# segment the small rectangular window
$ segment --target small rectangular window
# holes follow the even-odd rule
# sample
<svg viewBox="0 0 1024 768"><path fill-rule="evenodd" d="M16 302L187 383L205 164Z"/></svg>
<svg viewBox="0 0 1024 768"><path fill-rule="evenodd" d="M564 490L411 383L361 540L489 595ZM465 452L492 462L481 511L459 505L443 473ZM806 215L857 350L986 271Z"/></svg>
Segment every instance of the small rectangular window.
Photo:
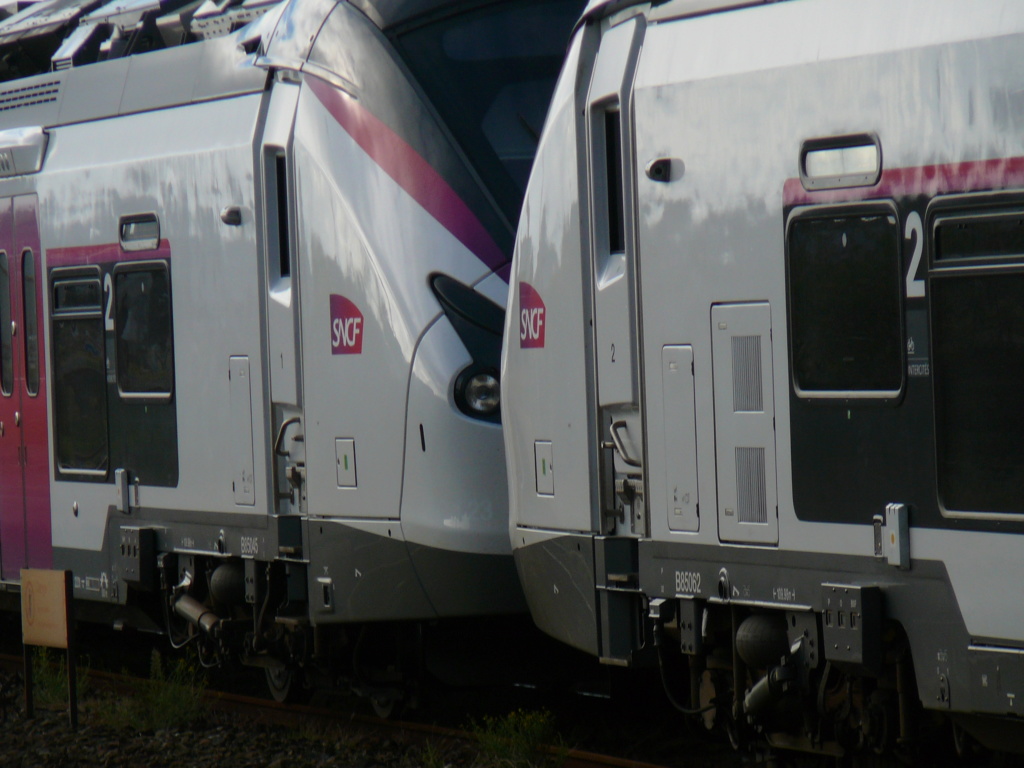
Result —
<svg viewBox="0 0 1024 768"><path fill-rule="evenodd" d="M804 165L806 175L812 178L835 177L847 177L853 175L875 174L878 167L878 148L870 144L857 146L807 151Z"/></svg>
<svg viewBox="0 0 1024 768"><path fill-rule="evenodd" d="M151 250L158 248L160 237L159 220L155 214L150 213L120 217L120 246L126 251Z"/></svg>
<svg viewBox="0 0 1024 768"><path fill-rule="evenodd" d="M25 381L27 393L32 396L37 395L39 390L39 343L36 290L35 257L32 251L27 250L22 253L22 261L25 355Z"/></svg>
<svg viewBox="0 0 1024 768"><path fill-rule="evenodd" d="M792 218L787 232L787 249L793 377L798 394L807 397L893 397L903 388L903 369L900 246L899 228L895 212L888 205L853 210L813 209Z"/></svg>
<svg viewBox="0 0 1024 768"><path fill-rule="evenodd" d="M282 278L290 277L290 247L289 224L288 178L285 154L277 153L275 159L276 196L277 206L279 265L279 271Z"/></svg>
<svg viewBox="0 0 1024 768"><path fill-rule="evenodd" d="M55 298L52 311L53 387L57 467L62 474L105 476L108 468L109 452L107 428L107 392L100 282L98 275L55 279L52 291Z"/></svg>
<svg viewBox="0 0 1024 768"><path fill-rule="evenodd" d="M98 310L101 303L100 285L98 280L71 280L55 283L54 288L53 312L63 314L79 310Z"/></svg>
<svg viewBox="0 0 1024 768"><path fill-rule="evenodd" d="M871 134L860 134L807 140L801 147L800 166L801 182L806 190L833 189L875 185L880 178L882 166L881 148L877 137Z"/></svg>
<svg viewBox="0 0 1024 768"><path fill-rule="evenodd" d="M0 391L4 395L8 396L12 394L13 378L13 360L10 281L8 258L6 252L0 252Z"/></svg>
<svg viewBox="0 0 1024 768"><path fill-rule="evenodd" d="M619 109L609 109L604 114L605 159L609 253L623 253L625 249L623 176L622 171L622 145Z"/></svg>
<svg viewBox="0 0 1024 768"><path fill-rule="evenodd" d="M135 397L169 399L173 393L174 368L170 281L167 265L163 262L137 264L115 270L114 282L115 294L115 327L118 387L122 397L130 398Z"/></svg>
<svg viewBox="0 0 1024 768"><path fill-rule="evenodd" d="M1024 256L1024 210L1011 210L971 218L954 216L940 218L934 226L934 257L936 261L945 262L959 260L1019 258Z"/></svg>

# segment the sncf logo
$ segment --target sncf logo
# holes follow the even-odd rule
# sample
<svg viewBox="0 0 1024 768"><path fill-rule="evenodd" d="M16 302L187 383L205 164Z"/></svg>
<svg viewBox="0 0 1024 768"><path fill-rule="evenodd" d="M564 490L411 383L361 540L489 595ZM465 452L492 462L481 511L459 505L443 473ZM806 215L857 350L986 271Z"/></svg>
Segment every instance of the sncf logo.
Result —
<svg viewBox="0 0 1024 768"><path fill-rule="evenodd" d="M543 301L535 289L527 283L520 281L519 286L520 320L520 347L525 348L543 348L545 344L545 333L546 309Z"/></svg>
<svg viewBox="0 0 1024 768"><path fill-rule="evenodd" d="M340 295L331 294L330 299L332 354L361 354L364 316L352 301Z"/></svg>

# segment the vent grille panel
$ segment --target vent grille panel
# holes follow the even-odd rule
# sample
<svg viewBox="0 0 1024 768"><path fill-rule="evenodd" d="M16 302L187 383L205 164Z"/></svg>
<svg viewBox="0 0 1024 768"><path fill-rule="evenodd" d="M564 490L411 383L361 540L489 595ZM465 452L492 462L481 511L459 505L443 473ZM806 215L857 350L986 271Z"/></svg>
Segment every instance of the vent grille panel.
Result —
<svg viewBox="0 0 1024 768"><path fill-rule="evenodd" d="M21 88L0 90L0 112L38 105L57 101L60 91L61 80L53 80Z"/></svg>
<svg viewBox="0 0 1024 768"><path fill-rule="evenodd" d="M761 349L761 335L732 337L733 395L733 412L763 412Z"/></svg>
<svg viewBox="0 0 1024 768"><path fill-rule="evenodd" d="M737 520L741 523L767 523L767 499L765 453L765 448L735 447L737 495Z"/></svg>

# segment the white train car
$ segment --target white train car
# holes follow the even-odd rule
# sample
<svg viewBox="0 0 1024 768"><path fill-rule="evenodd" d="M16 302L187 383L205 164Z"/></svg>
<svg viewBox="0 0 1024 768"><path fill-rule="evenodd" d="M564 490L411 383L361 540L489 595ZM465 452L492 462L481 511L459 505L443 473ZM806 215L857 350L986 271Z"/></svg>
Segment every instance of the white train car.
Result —
<svg viewBox="0 0 1024 768"><path fill-rule="evenodd" d="M528 188L516 243L502 373L514 554L533 617L552 636L618 665L657 659L677 706L711 726L723 724L738 743L765 743L830 754L967 748L968 734L995 749L1020 750L1024 685L1024 602L1014 587L1024 576L1018 545L1024 529L1024 310L1024 7L1011 1L974 3L799 0L775 3L670 0L664 3L592 2L573 37ZM924 727L938 720L956 740L934 739Z"/></svg>
<svg viewBox="0 0 1024 768"><path fill-rule="evenodd" d="M394 676L376 681L365 669L395 666L378 635L359 643L348 629L388 622L503 614L524 609L510 551L497 381L508 266L523 186L572 23L582 9L574 2L440 2L436 0L294 0L286 4L97 3L57 0L30 7L0 24L4 82L0 91L0 568L4 590L15 596L24 566L72 569L75 597L116 619L167 631L175 644L195 640L209 660L231 653L265 667L278 695L288 692L294 670L348 667L332 649L373 649L349 668L347 681L385 703L400 695Z"/></svg>

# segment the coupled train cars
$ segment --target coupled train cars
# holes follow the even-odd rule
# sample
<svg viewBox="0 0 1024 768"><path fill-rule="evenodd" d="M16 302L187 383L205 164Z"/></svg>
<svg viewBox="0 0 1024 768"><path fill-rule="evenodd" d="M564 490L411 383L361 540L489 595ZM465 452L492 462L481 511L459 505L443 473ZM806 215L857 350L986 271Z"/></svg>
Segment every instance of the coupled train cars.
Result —
<svg viewBox="0 0 1024 768"><path fill-rule="evenodd" d="M205 663L230 656L263 668L276 696L292 693L297 680L345 680L385 708L404 695L396 623L526 612L510 549L497 379L508 269L522 191L570 32L583 7L574 0L463 1L395 0L244 2L45 0L0 22L0 592L16 597L22 567L69 569L84 613L167 633L174 645L195 642Z"/></svg>
<svg viewBox="0 0 1024 768"><path fill-rule="evenodd" d="M1024 562L1020 555L1024 504L1024 7L1014 2L955 3L947 0L635 3L594 0L576 31L553 98L521 214L512 273L501 380L515 559L534 620L549 634L614 664L659 663L676 705L742 744L764 743L831 755L913 753L925 744L1021 751L1024 720ZM934 739L928 728L938 723L950 740Z"/></svg>

